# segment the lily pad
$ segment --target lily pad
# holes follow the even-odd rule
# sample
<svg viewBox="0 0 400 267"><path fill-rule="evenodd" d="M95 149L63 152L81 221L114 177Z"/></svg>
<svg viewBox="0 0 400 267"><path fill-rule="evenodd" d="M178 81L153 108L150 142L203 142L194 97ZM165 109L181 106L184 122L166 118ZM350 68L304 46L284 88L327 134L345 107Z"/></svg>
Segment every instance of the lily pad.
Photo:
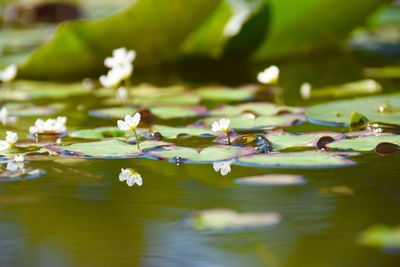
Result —
<svg viewBox="0 0 400 267"><path fill-rule="evenodd" d="M240 213L233 210L225 209L213 209L211 210L205 210L197 212L190 218L189 222L191 226L196 230L210 230L214 231L229 230L234 230L250 228L254 228L270 226L277 224L281 221L281 217L278 213L270 212L252 212Z"/></svg>
<svg viewBox="0 0 400 267"><path fill-rule="evenodd" d="M9 113L9 115L13 116L22 117L32 117L45 116L50 115L61 109L62 105L41 106L31 105L33 104L19 103L9 103L5 105L2 107L6 107Z"/></svg>
<svg viewBox="0 0 400 267"><path fill-rule="evenodd" d="M90 89L82 86L81 83L55 83L35 81L29 81L17 81L13 83L12 88L3 88L0 91L0 100L15 101L19 101L41 99L60 99L69 97L85 95L90 93Z"/></svg>
<svg viewBox="0 0 400 267"><path fill-rule="evenodd" d="M163 159L169 159L176 162L205 163L211 163L216 161L220 161L227 160L241 156L250 155L254 153L254 149L249 147L245 148L225 145L220 145L216 146L212 146L204 148L179 147L178 146L172 147L167 147L149 152L150 154Z"/></svg>
<svg viewBox="0 0 400 267"><path fill-rule="evenodd" d="M361 235L359 239L359 243L366 246L380 248L390 249L394 249L399 250L400 248L400 226L394 227L387 226L383 225L375 225L365 230Z"/></svg>
<svg viewBox="0 0 400 267"><path fill-rule="evenodd" d="M138 108L128 107L111 107L113 108L108 108L92 110L88 113L91 115L97 117L107 118L120 119L124 118L126 114L135 114L139 110Z"/></svg>
<svg viewBox="0 0 400 267"><path fill-rule="evenodd" d="M230 123L229 127L236 130L254 130L269 129L274 128L278 126L290 126L297 122L301 120L301 117L295 116L286 115L278 116L265 116L253 117L253 115L247 114L242 115L233 117L225 117L223 118L230 119ZM204 125L211 126L213 122L217 121L218 118L211 117L204 119Z"/></svg>
<svg viewBox="0 0 400 267"><path fill-rule="evenodd" d="M99 158L126 158L135 157L144 154L148 150L160 147L166 146L170 146L171 143L162 142L158 141L146 141L140 142L140 149L139 151L136 144L130 144L126 142L119 140L111 139L113 140L107 140L95 142L77 143L69 145L61 146L49 146L48 149L59 153L65 156L81 156Z"/></svg>
<svg viewBox="0 0 400 267"><path fill-rule="evenodd" d="M354 111L362 114L371 121L375 121L385 123L397 124L400 125L400 93L394 94L358 98L351 100L345 100L325 103L312 106L306 110L306 116L313 122L325 122L342 125L348 125L350 116Z"/></svg>
<svg viewBox="0 0 400 267"><path fill-rule="evenodd" d="M361 95L374 94L378 93L382 91L382 86L374 80L368 79L367 80L363 80L347 83L340 85L318 88L312 89L310 97L313 98L322 98L333 97L338 98L345 97L349 97Z"/></svg>
<svg viewBox="0 0 400 267"><path fill-rule="evenodd" d="M356 164L356 163L346 158L339 154L331 152L321 151L305 151L303 152L277 153L263 154L259 154L245 157L241 157L236 160L236 163L247 166L282 168L326 168L346 166L350 166Z"/></svg>
<svg viewBox="0 0 400 267"><path fill-rule="evenodd" d="M256 116L268 116L277 115L283 113L287 113L300 114L303 112L303 108L296 107L282 106L271 103L265 102L254 102L256 103L249 102L251 103L246 103L238 105L224 105L210 111L210 115L215 116L236 116L248 113L253 114Z"/></svg>
<svg viewBox="0 0 400 267"><path fill-rule="evenodd" d="M365 151L371 151L376 148L378 144L383 143L391 143L395 145L400 146L400 135L387 135L377 135L361 137L348 139L344 139L327 144L327 147L334 149L342 150Z"/></svg>
<svg viewBox="0 0 400 267"><path fill-rule="evenodd" d="M117 127L99 127L101 128L89 129L84 129L75 131L69 134L69 136L76 138L89 139L100 139L111 138L126 137L130 137L134 136L134 132L124 131L121 130ZM138 128L137 129L136 128L137 132L139 134L145 130Z"/></svg>
<svg viewBox="0 0 400 267"><path fill-rule="evenodd" d="M269 174L271 175L266 175L254 176L239 178L235 180L236 183L241 184L247 185L264 186L280 186L297 185L301 185L306 183L305 179L301 175L279 174Z"/></svg>
<svg viewBox="0 0 400 267"><path fill-rule="evenodd" d="M197 94L204 100L217 101L241 101L248 100L254 98L257 87L252 87L230 88L220 87L214 86L216 87L209 86L211 87L205 87L197 89L195 92Z"/></svg>
<svg viewBox="0 0 400 267"><path fill-rule="evenodd" d="M153 125L150 130L154 133L156 132L160 133L163 137L169 139L173 139L177 138L181 136L187 136L185 135L193 136L208 137L215 136L215 132L211 131L209 128L191 127L174 127L159 125Z"/></svg>

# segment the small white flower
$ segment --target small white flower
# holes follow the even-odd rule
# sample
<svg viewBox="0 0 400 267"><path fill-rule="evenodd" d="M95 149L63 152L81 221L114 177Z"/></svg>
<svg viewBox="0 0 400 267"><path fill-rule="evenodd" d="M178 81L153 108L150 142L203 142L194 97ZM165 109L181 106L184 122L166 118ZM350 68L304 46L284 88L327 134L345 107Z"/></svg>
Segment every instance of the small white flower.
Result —
<svg viewBox="0 0 400 267"><path fill-rule="evenodd" d="M67 119L68 118L59 116L55 119L48 119L45 121L41 119L37 119L34 126L33 126L29 128L29 132L31 135L40 134L60 134L66 132L67 128L66 127L66 123Z"/></svg>
<svg viewBox="0 0 400 267"><path fill-rule="evenodd" d="M8 83L15 79L15 78L17 74L17 66L14 64L11 65L7 67L2 71L0 71L0 81Z"/></svg>
<svg viewBox="0 0 400 267"><path fill-rule="evenodd" d="M0 141L0 151L8 150L9 149L13 147L18 140L18 135L16 133L9 131L7 131L6 134L6 139Z"/></svg>
<svg viewBox="0 0 400 267"><path fill-rule="evenodd" d="M213 167L215 171L215 172L219 172L222 174L220 175L226 176L229 172L230 174L231 168L231 161L224 161L220 162L215 162L213 163Z"/></svg>
<svg viewBox="0 0 400 267"><path fill-rule="evenodd" d="M141 116L140 113L137 113L133 115L135 116L127 115L125 116L124 120L119 120L118 119L117 124L120 130L127 131L134 131L137 127L139 124Z"/></svg>
<svg viewBox="0 0 400 267"><path fill-rule="evenodd" d="M7 108L6 107L2 107L0 111L0 122L4 125L6 125L10 123L15 123L17 119L15 116L10 116Z"/></svg>
<svg viewBox="0 0 400 267"><path fill-rule="evenodd" d="M212 124L212 131L217 132L222 132L228 134L229 132L229 128L230 120L228 119L220 119L219 123L218 121L217 121Z"/></svg>
<svg viewBox="0 0 400 267"><path fill-rule="evenodd" d="M128 186L132 186L136 183L140 187L143 183L141 175L138 173L133 169L126 169L122 168L120 173L119 176L119 180L122 181L126 181Z"/></svg>
<svg viewBox="0 0 400 267"><path fill-rule="evenodd" d="M104 75L100 76L99 80L102 85L103 86L107 88L113 88L117 86L122 81L122 77L120 72L119 69L115 68L108 71L107 75Z"/></svg>
<svg viewBox="0 0 400 267"><path fill-rule="evenodd" d="M24 162L24 157L21 153L20 155L15 155L13 161L16 162Z"/></svg>
<svg viewBox="0 0 400 267"><path fill-rule="evenodd" d="M300 93L303 99L309 99L311 96L312 87L310 83L303 83L300 88Z"/></svg>
<svg viewBox="0 0 400 267"><path fill-rule="evenodd" d="M126 88L124 87L120 87L117 89L116 96L116 97L118 100L125 101L128 99L128 92Z"/></svg>
<svg viewBox="0 0 400 267"><path fill-rule="evenodd" d="M104 62L105 66L110 68L121 67L125 65L131 65L133 61L136 57L136 51L134 50L129 50L129 52L126 48L122 47L124 48L120 48L113 50L113 56L111 57L107 57Z"/></svg>
<svg viewBox="0 0 400 267"><path fill-rule="evenodd" d="M279 68L276 66L274 65L267 68L262 72L261 72L257 75L257 79L260 83L267 84L275 84L278 82L279 76Z"/></svg>

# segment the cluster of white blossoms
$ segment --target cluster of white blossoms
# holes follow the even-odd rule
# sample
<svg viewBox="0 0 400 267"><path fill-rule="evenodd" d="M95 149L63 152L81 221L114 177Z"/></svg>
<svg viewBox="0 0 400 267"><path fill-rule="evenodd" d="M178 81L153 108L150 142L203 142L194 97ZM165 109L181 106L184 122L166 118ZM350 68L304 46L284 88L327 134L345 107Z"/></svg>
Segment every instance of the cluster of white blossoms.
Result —
<svg viewBox="0 0 400 267"><path fill-rule="evenodd" d="M29 127L29 132L31 135L44 134L55 134L53 135L65 133L67 129L66 124L67 119L68 118L59 116L55 119L46 119L48 120L37 119L34 126Z"/></svg>
<svg viewBox="0 0 400 267"><path fill-rule="evenodd" d="M231 169L231 161L221 161L219 162L215 162L213 163L213 167L215 171L216 172L220 172L221 174L221 175L225 176L230 173Z"/></svg>
<svg viewBox="0 0 400 267"><path fill-rule="evenodd" d="M122 81L127 80L132 74L133 70L133 66L132 62L136 57L136 51L132 50L128 50L125 48L119 48L114 50L113 49L113 53L112 57L107 57L104 62L104 65L110 69L106 75L100 76L99 80L102 86L109 88L116 88Z"/></svg>
<svg viewBox="0 0 400 267"><path fill-rule="evenodd" d="M0 71L0 81L6 83L8 83L15 79L17 74L17 66L14 64L13 64L3 69L5 70Z"/></svg>
<svg viewBox="0 0 400 267"><path fill-rule="evenodd" d="M13 148L15 144L16 144L18 140L18 136L15 132L7 131L5 140L0 140L0 151L9 150L7 149Z"/></svg>
<svg viewBox="0 0 400 267"><path fill-rule="evenodd" d="M259 73L258 72L257 79L258 81L263 84L267 84L274 85L278 83L280 70L279 69L277 66L273 65L267 68L263 71Z"/></svg>
<svg viewBox="0 0 400 267"><path fill-rule="evenodd" d="M143 183L141 175L133 169L129 169L129 168L126 169L122 168L120 173L119 175L119 179L121 182L125 180L128 186L132 186L135 184L139 185L140 187Z"/></svg>

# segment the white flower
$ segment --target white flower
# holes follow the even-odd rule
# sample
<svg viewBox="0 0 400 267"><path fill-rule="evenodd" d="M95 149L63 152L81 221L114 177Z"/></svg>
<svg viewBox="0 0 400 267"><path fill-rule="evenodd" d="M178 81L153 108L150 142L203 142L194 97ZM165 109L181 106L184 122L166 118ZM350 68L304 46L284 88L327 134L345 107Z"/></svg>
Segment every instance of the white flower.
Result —
<svg viewBox="0 0 400 267"><path fill-rule="evenodd" d="M24 162L24 157L21 153L20 155L15 155L13 161L16 162Z"/></svg>
<svg viewBox="0 0 400 267"><path fill-rule="evenodd" d="M275 84L278 82L279 76L279 68L276 66L274 65L267 68L262 72L259 73L257 77L257 79L260 83L267 84Z"/></svg>
<svg viewBox="0 0 400 267"><path fill-rule="evenodd" d="M248 19L251 14L251 9L247 3L243 2L237 1L238 4L232 8L232 13L233 13L231 17L225 25L223 32L224 36L234 36L238 34L242 28L244 24Z"/></svg>
<svg viewBox="0 0 400 267"><path fill-rule="evenodd" d="M300 93L303 99L309 99L311 97L311 93L312 89L311 84L307 83L303 83L300 88Z"/></svg>
<svg viewBox="0 0 400 267"><path fill-rule="evenodd" d="M66 123L67 119L68 118L59 116L55 119L48 119L45 121L41 119L37 119L34 126L33 126L29 128L29 132L31 135L40 134L60 134L66 132L67 128L66 127Z"/></svg>
<svg viewBox="0 0 400 267"><path fill-rule="evenodd" d="M11 65L7 67L2 71L0 71L0 81L5 82L10 82L15 79L15 78L17 74L17 66L14 64Z"/></svg>
<svg viewBox="0 0 400 267"><path fill-rule="evenodd" d="M118 86L118 84L122 81L122 77L120 72L119 69L115 68L117 69L112 69L108 71L107 75L104 75L100 76L99 80L102 85L103 86L107 88L112 88Z"/></svg>
<svg viewBox="0 0 400 267"><path fill-rule="evenodd" d="M213 163L213 167L215 171L215 172L219 172L224 176L231 172L231 161L223 161L221 162L215 162Z"/></svg>
<svg viewBox="0 0 400 267"><path fill-rule="evenodd" d="M124 87L119 87L117 90L116 94L116 98L122 101L123 101L127 100L128 96L128 92L126 88Z"/></svg>
<svg viewBox="0 0 400 267"><path fill-rule="evenodd" d="M134 131L137 127L140 121L141 115L140 117L140 113L137 113L133 115L135 116L127 115L125 116L124 120L119 120L118 119L117 124L120 130L127 131Z"/></svg>
<svg viewBox="0 0 400 267"><path fill-rule="evenodd" d="M222 132L228 134L229 132L229 128L230 120L228 119L220 119L219 123L218 121L217 121L212 124L212 131L217 132Z"/></svg>
<svg viewBox="0 0 400 267"><path fill-rule="evenodd" d="M128 186L132 186L136 183L140 187L143 183L141 175L138 173L133 169L126 169L122 168L120 173L119 176L119 180L122 181L126 181Z"/></svg>
<svg viewBox="0 0 400 267"><path fill-rule="evenodd" d="M18 140L18 135L16 133L9 131L7 131L6 134L6 139L0 141L0 151L3 151L12 148Z"/></svg>
<svg viewBox="0 0 400 267"><path fill-rule="evenodd" d="M111 57L107 57L104 62L104 65L109 68L122 67L125 65L131 65L133 60L136 58L136 51L134 50L129 50L129 51L125 48L120 48L113 50L113 56Z"/></svg>
<svg viewBox="0 0 400 267"><path fill-rule="evenodd" d="M16 117L14 116L9 116L9 113L7 108L6 107L2 107L0 111L0 121L3 125L7 125L9 123L15 123L16 121Z"/></svg>

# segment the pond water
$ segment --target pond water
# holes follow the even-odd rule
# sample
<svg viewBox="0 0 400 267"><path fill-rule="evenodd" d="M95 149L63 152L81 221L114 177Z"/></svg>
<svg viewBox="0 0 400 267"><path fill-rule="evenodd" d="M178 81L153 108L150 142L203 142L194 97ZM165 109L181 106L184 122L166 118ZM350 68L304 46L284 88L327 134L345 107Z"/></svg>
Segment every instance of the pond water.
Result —
<svg viewBox="0 0 400 267"><path fill-rule="evenodd" d="M259 168L233 165L230 173L224 176L214 171L212 164L174 164L167 161L143 159L73 159L57 156L30 160L29 167L43 170L47 173L40 178L0 183L0 266L213 266L283 266L288 267L331 266L400 266L400 255L397 251L366 247L359 244L358 239L363 231L375 224L396 225L400 223L398 208L400 197L399 163L400 153L382 157L373 152L367 152L351 159L358 164L351 166L325 169ZM306 80L318 86L336 84L360 79L363 67L388 63L388 61L356 56L351 54L318 57L278 63L281 69L281 84L286 90L283 96L285 104L301 106L315 103L300 99L298 88ZM212 82L234 85L254 82L256 73L265 66L237 65L181 70L177 74L165 73L143 73L141 82L152 81L164 85L184 81L192 86ZM194 230L186 222L194 212L216 208L230 209L240 212L278 212L281 216L280 223L264 227L209 231ZM115 119L105 119L89 116L88 110L101 107L100 102L89 96L61 100L68 104L62 115L68 116L68 130L117 125ZM254 186L235 183L236 178L264 174L295 174L304 176L307 184L278 186ZM118 179L121 168L134 168L142 175L143 185L130 187ZM285 128L291 132L301 132L327 130L343 131L347 129L305 123ZM178 142L195 146L212 145L212 139L205 141L193 137ZM386 94L398 90L398 81L381 81ZM197 119L157 121L166 125L185 125ZM33 125L36 117L20 118L20 125ZM16 127L21 139L27 139L26 132ZM73 138L67 137L62 142L70 142ZM42 104L50 104L45 101L36 101Z"/></svg>

